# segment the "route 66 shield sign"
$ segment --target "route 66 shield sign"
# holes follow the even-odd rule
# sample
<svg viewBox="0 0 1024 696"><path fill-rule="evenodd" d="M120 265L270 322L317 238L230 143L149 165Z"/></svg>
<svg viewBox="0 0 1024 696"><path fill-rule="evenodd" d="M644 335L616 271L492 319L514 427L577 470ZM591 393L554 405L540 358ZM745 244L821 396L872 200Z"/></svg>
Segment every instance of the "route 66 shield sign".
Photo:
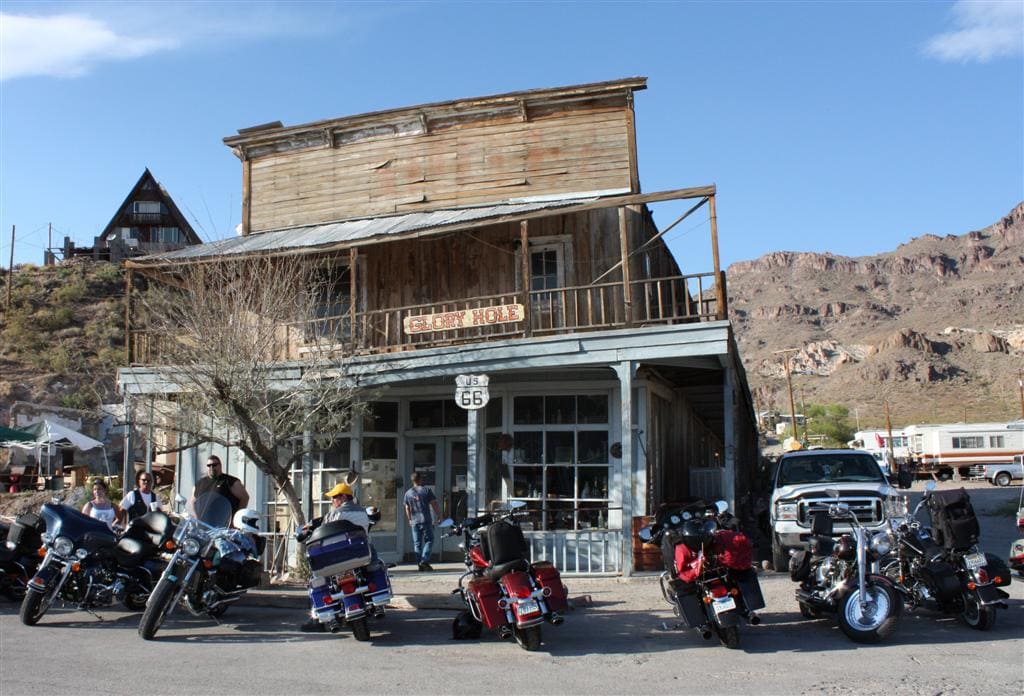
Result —
<svg viewBox="0 0 1024 696"><path fill-rule="evenodd" d="M456 380L455 402L463 409L474 410L485 407L489 400L489 392L488 387L489 377L485 375L458 375Z"/></svg>

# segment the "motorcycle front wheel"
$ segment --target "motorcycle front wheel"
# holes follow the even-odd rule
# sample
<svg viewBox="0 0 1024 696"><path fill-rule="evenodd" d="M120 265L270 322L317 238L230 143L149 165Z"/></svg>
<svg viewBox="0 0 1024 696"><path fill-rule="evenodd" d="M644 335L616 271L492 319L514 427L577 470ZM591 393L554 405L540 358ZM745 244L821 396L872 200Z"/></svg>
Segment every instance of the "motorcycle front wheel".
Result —
<svg viewBox="0 0 1024 696"><path fill-rule="evenodd" d="M57 590L59 585L58 578L52 578L45 590L40 591L31 587L27 589L20 608L19 617L23 624L27 626L35 625L43 616L56 598Z"/></svg>
<svg viewBox="0 0 1024 696"><path fill-rule="evenodd" d="M531 651L539 650L542 640L541 626L537 625L526 628L513 627L513 634L516 641L524 650Z"/></svg>
<svg viewBox="0 0 1024 696"><path fill-rule="evenodd" d="M176 585L165 578L161 578L151 595L145 609L138 628L139 634L144 640L151 640L160 628L173 602L177 589Z"/></svg>
<svg viewBox="0 0 1024 696"><path fill-rule="evenodd" d="M976 630L989 630L994 626L996 619L996 609L993 607L980 605L977 598L972 591L963 594L963 610L960 614L961 620L967 625Z"/></svg>
<svg viewBox="0 0 1024 696"><path fill-rule="evenodd" d="M854 642L865 643L876 643L886 638L895 631L902 608L902 602L896 590L886 583L869 580L865 583L866 605L862 611L860 604L860 590L855 589L843 597L838 606L838 621L840 629Z"/></svg>

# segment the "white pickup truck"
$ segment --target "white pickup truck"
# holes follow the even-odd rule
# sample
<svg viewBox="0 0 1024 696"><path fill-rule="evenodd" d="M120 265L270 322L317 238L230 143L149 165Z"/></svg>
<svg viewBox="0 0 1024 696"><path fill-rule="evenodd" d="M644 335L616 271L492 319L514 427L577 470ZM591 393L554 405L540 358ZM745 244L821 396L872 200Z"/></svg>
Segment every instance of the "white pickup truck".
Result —
<svg viewBox="0 0 1024 696"><path fill-rule="evenodd" d="M1013 464L989 464L984 466L983 471L984 478L991 484L1001 486L1008 486L1014 480L1024 479L1024 455L1016 455L1013 460Z"/></svg>

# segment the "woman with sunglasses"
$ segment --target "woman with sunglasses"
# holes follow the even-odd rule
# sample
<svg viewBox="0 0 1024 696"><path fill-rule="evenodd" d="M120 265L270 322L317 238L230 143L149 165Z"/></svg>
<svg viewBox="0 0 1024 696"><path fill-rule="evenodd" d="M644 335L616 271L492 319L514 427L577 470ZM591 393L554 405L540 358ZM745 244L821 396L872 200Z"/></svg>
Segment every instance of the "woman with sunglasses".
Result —
<svg viewBox="0 0 1024 696"><path fill-rule="evenodd" d="M82 513L106 523L113 531L117 526L121 515L121 511L117 504L112 502L109 498L109 488L107 483L101 479L94 479L92 486L92 498L82 507Z"/></svg>
<svg viewBox="0 0 1024 696"><path fill-rule="evenodd" d="M135 478L136 484L135 489L129 492L122 498L121 506L127 516L127 521L130 522L134 519L143 515L148 511L161 509L160 497L153 489L154 473L143 470L137 472Z"/></svg>

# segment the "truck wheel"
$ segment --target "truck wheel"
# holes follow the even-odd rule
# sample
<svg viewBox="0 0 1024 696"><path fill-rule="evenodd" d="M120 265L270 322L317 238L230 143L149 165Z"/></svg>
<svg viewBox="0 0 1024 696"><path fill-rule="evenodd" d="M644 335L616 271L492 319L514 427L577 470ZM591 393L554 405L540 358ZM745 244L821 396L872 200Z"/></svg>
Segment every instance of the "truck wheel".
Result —
<svg viewBox="0 0 1024 696"><path fill-rule="evenodd" d="M771 546L773 567L776 572L784 573L789 571L789 553L779 540L777 536L773 534Z"/></svg>
<svg viewBox="0 0 1024 696"><path fill-rule="evenodd" d="M995 484L1001 487L1005 487L1010 485L1011 481L1011 475L1007 472L1001 472L996 475L994 480Z"/></svg>

